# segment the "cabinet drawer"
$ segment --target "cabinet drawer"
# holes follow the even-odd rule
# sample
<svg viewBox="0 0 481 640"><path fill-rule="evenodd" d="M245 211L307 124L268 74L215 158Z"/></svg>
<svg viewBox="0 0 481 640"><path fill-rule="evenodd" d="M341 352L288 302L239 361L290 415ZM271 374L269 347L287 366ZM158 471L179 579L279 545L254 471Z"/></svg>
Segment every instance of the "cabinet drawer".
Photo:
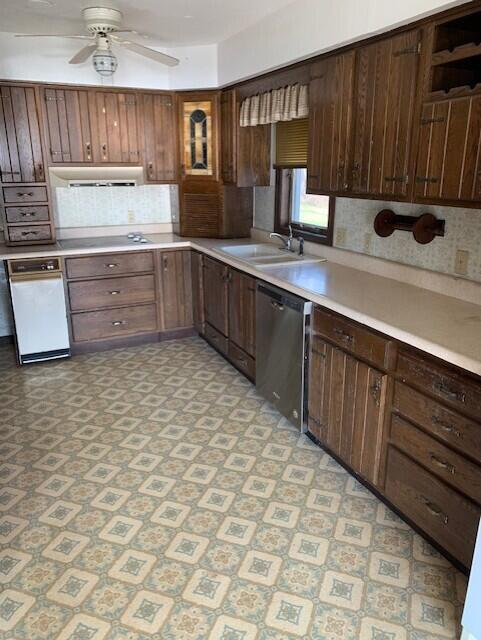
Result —
<svg viewBox="0 0 481 640"><path fill-rule="evenodd" d="M467 567L471 565L472 557L481 510L420 466L392 447L389 447L385 491L387 498L408 517L451 554Z"/></svg>
<svg viewBox="0 0 481 640"><path fill-rule="evenodd" d="M125 305L131 305L155 301L155 280L153 274L143 276L136 276L74 282L70 282L68 286L70 305L72 311L86 310Z"/></svg>
<svg viewBox="0 0 481 640"><path fill-rule="evenodd" d="M50 225L34 225L30 226L26 225L19 226L7 225L7 234L9 242L17 242L28 243L33 242L48 241L52 240L52 231Z"/></svg>
<svg viewBox="0 0 481 640"><path fill-rule="evenodd" d="M120 274L128 274L153 271L154 267L153 252L105 254L73 258L66 259L66 270L68 278L84 278L109 275L114 276Z"/></svg>
<svg viewBox="0 0 481 640"><path fill-rule="evenodd" d="M477 382L466 374L458 373L448 367L430 360L415 352L401 351L398 356L397 372L404 382L410 383L448 403L459 410L473 416L476 420L481 418L481 382Z"/></svg>
<svg viewBox="0 0 481 640"><path fill-rule="evenodd" d="M239 369L248 377L252 380L256 379L255 378L255 360L231 341L229 341L228 346L228 356L232 363Z"/></svg>
<svg viewBox="0 0 481 640"><path fill-rule="evenodd" d="M313 324L314 332L320 334L335 344L359 357L368 361L382 368L387 367L387 360L389 340L353 323L348 320L315 307L314 312Z"/></svg>
<svg viewBox="0 0 481 640"><path fill-rule="evenodd" d="M142 306L128 307L100 311L71 314L73 338L76 342L151 332L155 332L157 328L157 312L156 305L140 305Z"/></svg>
<svg viewBox="0 0 481 640"><path fill-rule="evenodd" d="M4 203L18 203L41 202L47 202L48 198L47 194L47 190L45 186L15 186L10 187L3 187Z"/></svg>
<svg viewBox="0 0 481 640"><path fill-rule="evenodd" d="M469 456L474 458L481 463L481 424L476 423L467 418L444 406L436 400L430 398L401 382L395 382L393 405L394 410L452 446Z"/></svg>
<svg viewBox="0 0 481 640"><path fill-rule="evenodd" d="M5 210L7 223L17 223L40 222L49 221L49 210L48 206L26 206L24 207L6 207Z"/></svg>
<svg viewBox="0 0 481 640"><path fill-rule="evenodd" d="M224 355L227 356L228 354L228 339L208 323L205 323L205 329L204 336L208 342L212 344L216 348Z"/></svg>
<svg viewBox="0 0 481 640"><path fill-rule="evenodd" d="M399 416L393 415L391 423L391 442L397 446L436 475L481 505L481 468L461 455L453 451L416 427L407 422Z"/></svg>

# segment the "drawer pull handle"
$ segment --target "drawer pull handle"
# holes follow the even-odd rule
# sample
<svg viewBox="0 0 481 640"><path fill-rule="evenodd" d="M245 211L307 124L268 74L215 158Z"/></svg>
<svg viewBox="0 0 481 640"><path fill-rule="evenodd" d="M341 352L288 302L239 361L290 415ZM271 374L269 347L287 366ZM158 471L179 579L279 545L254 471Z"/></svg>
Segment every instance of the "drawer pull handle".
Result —
<svg viewBox="0 0 481 640"><path fill-rule="evenodd" d="M451 389L447 386L441 382L437 383L433 383L433 389L446 397L451 400L460 402L465 403L466 398L466 394L462 392L455 391Z"/></svg>
<svg viewBox="0 0 481 640"><path fill-rule="evenodd" d="M109 269L115 268L119 266L117 263L109 263L104 265L107 268L111 268Z"/></svg>
<svg viewBox="0 0 481 640"><path fill-rule="evenodd" d="M347 342L352 343L354 338L352 335L346 332L342 329L337 327L333 327L333 332L337 335L343 340Z"/></svg>
<svg viewBox="0 0 481 640"><path fill-rule="evenodd" d="M124 320L116 320L118 321L113 321L111 324L116 327L119 326L121 326L126 324L128 323Z"/></svg>
<svg viewBox="0 0 481 640"><path fill-rule="evenodd" d="M111 290L113 291L109 291L108 293L113 296L117 295L121 293L120 290Z"/></svg>
<svg viewBox="0 0 481 640"><path fill-rule="evenodd" d="M459 438L461 435L460 431L454 426L448 423L444 422L439 418L437 416L433 415L432 417L432 421L433 425L439 426L441 430L454 435Z"/></svg>
<svg viewBox="0 0 481 640"><path fill-rule="evenodd" d="M36 212L20 212L21 217L34 217L36 214Z"/></svg>
<svg viewBox="0 0 481 640"><path fill-rule="evenodd" d="M439 459L436 455L431 453L431 462L435 465L447 471L453 475L454 475L456 470L454 465L451 464L443 460Z"/></svg>
<svg viewBox="0 0 481 640"><path fill-rule="evenodd" d="M421 499L429 513L433 516L441 519L446 526L449 520L447 515L435 504L430 502L426 497L422 496Z"/></svg>
<svg viewBox="0 0 481 640"><path fill-rule="evenodd" d="M21 236L27 236L34 235L32 236L38 235L39 232L37 231L22 231L21 234Z"/></svg>
<svg viewBox="0 0 481 640"><path fill-rule="evenodd" d="M26 197L33 197L34 195L34 193L32 192L17 192L17 197L21 198Z"/></svg>

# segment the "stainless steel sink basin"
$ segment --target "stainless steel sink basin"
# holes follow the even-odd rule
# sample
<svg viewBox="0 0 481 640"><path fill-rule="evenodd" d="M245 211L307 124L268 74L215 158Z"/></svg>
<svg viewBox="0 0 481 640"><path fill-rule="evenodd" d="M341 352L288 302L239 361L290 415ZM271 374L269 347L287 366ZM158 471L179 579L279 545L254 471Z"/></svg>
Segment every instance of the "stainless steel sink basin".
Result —
<svg viewBox="0 0 481 640"><path fill-rule="evenodd" d="M281 266L297 265L305 263L312 263L324 261L326 259L313 256L300 255L289 252L275 245L260 243L258 244L251 244L227 246L219 248L222 252L254 266L260 269L266 269Z"/></svg>
<svg viewBox="0 0 481 640"><path fill-rule="evenodd" d="M251 244L227 246L220 247L220 250L225 253L239 259L246 260L254 259L262 257L274 256L279 254L280 249L273 245L260 243L258 244Z"/></svg>

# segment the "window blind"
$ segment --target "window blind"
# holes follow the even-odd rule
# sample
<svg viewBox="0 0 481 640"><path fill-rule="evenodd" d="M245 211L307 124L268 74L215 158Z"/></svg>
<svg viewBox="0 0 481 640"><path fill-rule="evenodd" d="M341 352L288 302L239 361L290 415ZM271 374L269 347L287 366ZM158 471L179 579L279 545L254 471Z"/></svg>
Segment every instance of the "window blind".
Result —
<svg viewBox="0 0 481 640"><path fill-rule="evenodd" d="M276 123L276 155L275 164L279 167L302 167L307 165L308 141L308 119L304 118L283 122Z"/></svg>

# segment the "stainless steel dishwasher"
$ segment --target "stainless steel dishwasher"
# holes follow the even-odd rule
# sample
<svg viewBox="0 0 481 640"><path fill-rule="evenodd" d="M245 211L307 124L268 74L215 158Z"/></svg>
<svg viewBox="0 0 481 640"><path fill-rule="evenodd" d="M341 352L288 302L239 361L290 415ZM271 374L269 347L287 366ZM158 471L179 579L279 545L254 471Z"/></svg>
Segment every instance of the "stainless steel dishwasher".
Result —
<svg viewBox="0 0 481 640"><path fill-rule="evenodd" d="M312 303L265 283L258 283L256 293L256 387L259 393L281 413L303 432L307 429L306 420L307 398L308 332L312 307Z"/></svg>

